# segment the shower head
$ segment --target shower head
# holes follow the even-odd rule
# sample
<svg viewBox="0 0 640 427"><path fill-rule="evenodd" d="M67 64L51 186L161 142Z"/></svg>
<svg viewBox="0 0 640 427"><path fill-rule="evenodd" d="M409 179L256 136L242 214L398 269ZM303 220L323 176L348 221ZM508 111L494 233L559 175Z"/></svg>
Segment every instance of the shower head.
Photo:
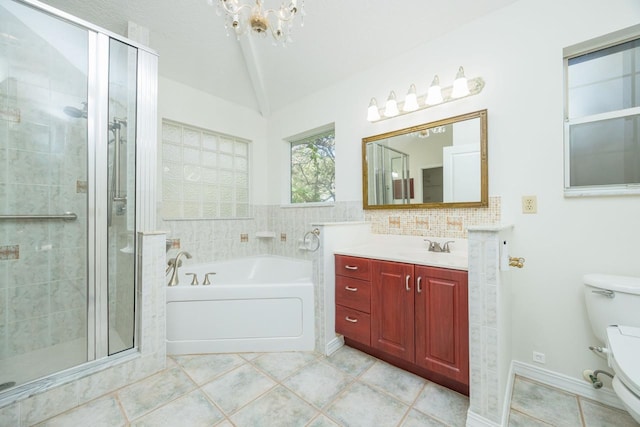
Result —
<svg viewBox="0 0 640 427"><path fill-rule="evenodd" d="M66 114L71 117L76 118L87 118L87 103L83 101L83 109L79 109L71 106L65 106L63 110L65 114Z"/></svg>

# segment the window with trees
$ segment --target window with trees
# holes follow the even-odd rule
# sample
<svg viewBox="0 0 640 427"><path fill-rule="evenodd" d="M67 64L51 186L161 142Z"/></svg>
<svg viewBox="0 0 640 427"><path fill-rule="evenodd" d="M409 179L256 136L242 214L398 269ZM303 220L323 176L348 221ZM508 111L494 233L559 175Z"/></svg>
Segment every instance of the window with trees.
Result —
<svg viewBox="0 0 640 427"><path fill-rule="evenodd" d="M290 141L291 177L291 195L290 202L294 204L301 203L322 203L335 201L335 131L334 128L302 138Z"/></svg>

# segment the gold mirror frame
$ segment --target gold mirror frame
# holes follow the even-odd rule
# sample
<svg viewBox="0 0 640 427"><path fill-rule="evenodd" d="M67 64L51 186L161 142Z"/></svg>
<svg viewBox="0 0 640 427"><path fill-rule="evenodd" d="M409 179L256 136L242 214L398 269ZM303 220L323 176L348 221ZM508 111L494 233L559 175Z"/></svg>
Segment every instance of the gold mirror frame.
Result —
<svg viewBox="0 0 640 427"><path fill-rule="evenodd" d="M362 169L363 209L367 210L378 209L414 209L437 208L463 208L484 207L488 207L488 154L487 131L487 109L469 113L415 126L368 137L362 139ZM476 118L480 118L480 187L480 200L469 202L442 202L369 205L368 182L367 144L371 142L377 141L447 125Z"/></svg>

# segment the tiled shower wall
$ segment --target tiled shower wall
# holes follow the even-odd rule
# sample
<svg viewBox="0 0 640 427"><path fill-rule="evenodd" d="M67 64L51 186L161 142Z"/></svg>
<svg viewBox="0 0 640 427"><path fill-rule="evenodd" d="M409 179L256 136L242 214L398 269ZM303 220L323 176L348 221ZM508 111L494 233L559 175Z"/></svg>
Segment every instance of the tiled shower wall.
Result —
<svg viewBox="0 0 640 427"><path fill-rule="evenodd" d="M270 254L298 258L311 259L311 253L300 248L305 233L312 230L311 224L329 222L358 221L364 220L371 222L372 232L378 234L425 235L437 237L467 238L466 227L481 225L495 225L500 223L500 197L490 197L488 208L458 209L419 209L363 211L361 201L338 202L331 206L321 207L284 207L277 205L253 206L254 217L250 219L218 220L173 220L161 221L157 228L168 231L168 238L180 239L180 248L192 254L195 262L205 262L261 254ZM264 238L256 237L256 232L268 231L276 234L274 238ZM169 255L175 255L177 249L172 249Z"/></svg>
<svg viewBox="0 0 640 427"><path fill-rule="evenodd" d="M35 350L86 336L86 180L86 120L66 118L62 113L62 105L79 105L87 96L82 93L72 94L71 84L53 80L23 70L21 82L8 78L0 83L0 215L59 214L70 211L79 215L76 221L0 221L0 361ZM68 79L82 81L77 70L69 70Z"/></svg>

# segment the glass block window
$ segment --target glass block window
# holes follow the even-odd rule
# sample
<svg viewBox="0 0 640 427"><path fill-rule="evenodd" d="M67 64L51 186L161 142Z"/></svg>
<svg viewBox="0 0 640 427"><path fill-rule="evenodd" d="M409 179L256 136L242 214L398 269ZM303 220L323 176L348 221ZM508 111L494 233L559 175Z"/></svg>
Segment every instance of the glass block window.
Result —
<svg viewBox="0 0 640 427"><path fill-rule="evenodd" d="M335 201L335 132L333 128L302 138L296 138L290 141L291 178L290 203L327 203Z"/></svg>
<svg viewBox="0 0 640 427"><path fill-rule="evenodd" d="M163 119L162 128L162 155L163 179L162 216L166 219L195 219L238 218L250 216L249 207L250 202L249 187L249 147L250 141L204 129L198 128Z"/></svg>
<svg viewBox="0 0 640 427"><path fill-rule="evenodd" d="M566 77L565 138L565 193L569 195L630 194L640 193L640 39L636 38L584 52L565 58Z"/></svg>

